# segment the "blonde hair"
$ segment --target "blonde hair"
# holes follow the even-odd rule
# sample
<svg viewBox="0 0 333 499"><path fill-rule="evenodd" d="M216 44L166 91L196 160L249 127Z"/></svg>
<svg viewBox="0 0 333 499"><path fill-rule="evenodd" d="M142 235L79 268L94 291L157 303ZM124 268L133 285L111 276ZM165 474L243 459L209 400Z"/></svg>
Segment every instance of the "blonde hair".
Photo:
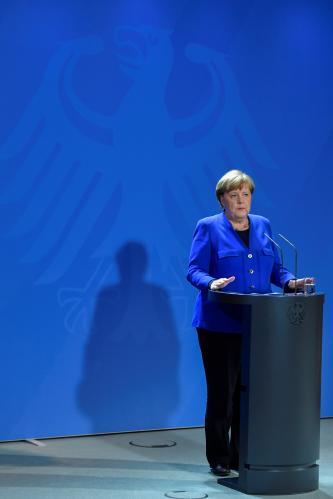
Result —
<svg viewBox="0 0 333 499"><path fill-rule="evenodd" d="M217 183L215 191L217 198L220 204L220 196L227 192L232 190L236 190L240 188L245 184L249 187L251 194L254 192L255 186L253 179L245 173L239 170L230 170L225 174L221 177Z"/></svg>

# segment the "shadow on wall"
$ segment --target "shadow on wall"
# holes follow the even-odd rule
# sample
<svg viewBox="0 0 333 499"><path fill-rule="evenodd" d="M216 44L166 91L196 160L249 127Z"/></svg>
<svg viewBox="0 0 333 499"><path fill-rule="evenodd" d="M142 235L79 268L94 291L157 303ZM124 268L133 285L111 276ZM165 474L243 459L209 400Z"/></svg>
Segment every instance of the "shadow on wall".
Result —
<svg viewBox="0 0 333 499"><path fill-rule="evenodd" d="M168 426L168 418L178 405L178 378L179 344L168 294L161 286L145 281L145 275L148 265L148 256L144 246L137 242L128 242L120 248L115 257L119 272L119 282L101 290L97 298L90 334L86 346L82 380L78 390L78 404L84 414L90 419L93 433L162 428Z"/></svg>

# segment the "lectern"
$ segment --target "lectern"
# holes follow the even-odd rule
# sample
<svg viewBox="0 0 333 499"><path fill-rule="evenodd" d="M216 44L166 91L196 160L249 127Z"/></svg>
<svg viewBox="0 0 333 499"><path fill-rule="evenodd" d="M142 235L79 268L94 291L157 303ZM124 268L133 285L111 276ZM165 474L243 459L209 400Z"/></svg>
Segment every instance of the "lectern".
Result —
<svg viewBox="0 0 333 499"><path fill-rule="evenodd" d="M317 462L319 457L322 318L324 294L305 295L301 294L243 294L209 291L209 299L222 304L232 304L238 307L243 321L240 426L240 450L239 477L218 479L220 484L249 494L286 494L307 492L318 489L319 479L319 468Z"/></svg>

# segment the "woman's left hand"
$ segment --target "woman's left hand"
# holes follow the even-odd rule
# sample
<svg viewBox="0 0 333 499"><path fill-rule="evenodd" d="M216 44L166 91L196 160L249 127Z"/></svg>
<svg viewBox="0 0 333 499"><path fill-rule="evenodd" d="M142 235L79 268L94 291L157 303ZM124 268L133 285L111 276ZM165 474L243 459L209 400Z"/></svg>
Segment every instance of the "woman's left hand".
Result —
<svg viewBox="0 0 333 499"><path fill-rule="evenodd" d="M304 289L306 283L307 284L315 284L315 278L313 277L305 277L295 280L296 279L291 279L288 284L288 287L291 289L295 289L295 287L298 289Z"/></svg>

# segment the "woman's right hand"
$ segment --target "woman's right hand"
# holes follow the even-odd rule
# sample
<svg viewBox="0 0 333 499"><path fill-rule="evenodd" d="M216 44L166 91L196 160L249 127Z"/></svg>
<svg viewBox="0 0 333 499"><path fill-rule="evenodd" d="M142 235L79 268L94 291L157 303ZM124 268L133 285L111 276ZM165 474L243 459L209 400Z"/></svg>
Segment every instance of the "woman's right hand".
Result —
<svg viewBox="0 0 333 499"><path fill-rule="evenodd" d="M210 290L215 291L216 291L223 288L235 280L235 276L232 276L228 278L220 278L211 282L210 285Z"/></svg>

